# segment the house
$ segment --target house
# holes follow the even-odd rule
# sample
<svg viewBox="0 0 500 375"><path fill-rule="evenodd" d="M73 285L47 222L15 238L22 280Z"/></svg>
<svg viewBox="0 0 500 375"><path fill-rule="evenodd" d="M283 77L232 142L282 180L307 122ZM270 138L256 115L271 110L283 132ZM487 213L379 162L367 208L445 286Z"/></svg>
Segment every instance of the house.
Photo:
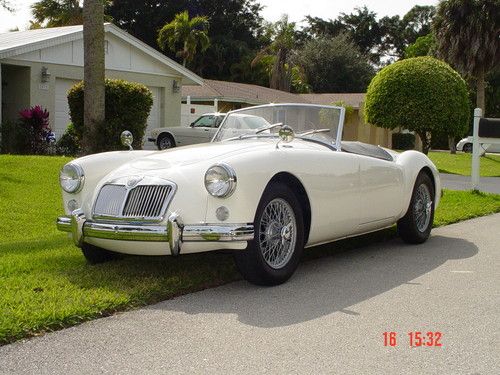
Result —
<svg viewBox="0 0 500 375"><path fill-rule="evenodd" d="M74 84L83 79L83 26L72 26L3 33L0 36L0 107L0 121L17 119L19 110L34 105L41 105L50 112L50 125L58 138L63 134L70 120L67 99L67 91ZM180 125L181 107L181 87L186 84L195 85L202 85L202 78L112 24L105 24L105 59L106 77L123 79L144 84L153 92L153 104L148 121L146 136L152 128L164 126L176 126Z"/></svg>
<svg viewBox="0 0 500 375"><path fill-rule="evenodd" d="M363 104L365 97L365 93L303 94L295 94L251 84L238 83L205 79L203 85L197 86L187 85L182 87L182 99L183 103L181 124L186 125L201 114L208 112L224 112L249 106L273 103L299 103L329 105L340 102L352 107L353 111L346 119L343 136L343 140L357 140L368 143L376 144L386 147L391 147L392 141L392 134L390 130L381 128L365 123L362 112Z"/></svg>

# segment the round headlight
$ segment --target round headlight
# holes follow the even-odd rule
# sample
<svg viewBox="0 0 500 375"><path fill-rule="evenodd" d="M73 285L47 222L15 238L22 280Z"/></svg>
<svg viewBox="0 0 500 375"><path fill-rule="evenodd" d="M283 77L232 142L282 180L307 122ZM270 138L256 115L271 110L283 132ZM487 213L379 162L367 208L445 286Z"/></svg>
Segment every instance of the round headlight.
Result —
<svg viewBox="0 0 500 375"><path fill-rule="evenodd" d="M63 190L69 193L76 193L80 191L83 186L84 182L84 173L82 168L78 164L74 163L69 163L64 166L60 172L60 184Z"/></svg>
<svg viewBox="0 0 500 375"><path fill-rule="evenodd" d="M229 197L234 191L236 187L236 175L233 169L227 165L223 164L218 164L209 168L205 174L205 185L206 189L212 196L219 197Z"/></svg>

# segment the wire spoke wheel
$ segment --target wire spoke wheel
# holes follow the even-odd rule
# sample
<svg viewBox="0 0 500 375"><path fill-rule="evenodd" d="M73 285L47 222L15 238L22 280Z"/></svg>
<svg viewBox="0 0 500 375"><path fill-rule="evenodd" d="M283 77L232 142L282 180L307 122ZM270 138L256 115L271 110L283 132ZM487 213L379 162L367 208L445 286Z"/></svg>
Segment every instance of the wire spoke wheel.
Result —
<svg viewBox="0 0 500 375"><path fill-rule="evenodd" d="M416 197L414 207L415 222L418 230L421 232L425 232L429 225L431 219L432 201L431 194L426 184L421 184L418 188L416 193Z"/></svg>
<svg viewBox="0 0 500 375"><path fill-rule="evenodd" d="M264 260L272 269L281 269L287 265L293 254L297 239L297 225L294 212L290 204L285 200L281 198L276 198L269 202L263 211L259 225L259 246Z"/></svg>

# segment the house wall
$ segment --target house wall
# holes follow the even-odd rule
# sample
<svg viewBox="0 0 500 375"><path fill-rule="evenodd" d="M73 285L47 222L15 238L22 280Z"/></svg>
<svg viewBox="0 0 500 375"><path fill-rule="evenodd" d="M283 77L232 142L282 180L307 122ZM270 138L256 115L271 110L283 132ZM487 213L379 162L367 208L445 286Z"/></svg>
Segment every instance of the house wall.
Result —
<svg viewBox="0 0 500 375"><path fill-rule="evenodd" d="M83 67L81 66L60 64L12 59L2 60L3 80L11 81L15 81L19 88L17 91L22 94L16 102L8 107L8 113L12 115L14 107L18 106L18 108L29 105L40 105L48 109L51 115L55 113L55 82L56 78L61 78L79 80L83 80ZM173 77L156 74L106 69L106 77L111 78L122 79L133 82L138 82L147 86L153 86L162 88L160 102L160 126L179 126L181 119L181 92L174 93L172 89L174 80L181 81L181 77ZM41 83L41 71L42 67L46 67L51 75L49 81L45 84ZM4 70L6 66L17 65L17 68L21 67L25 67L23 75L18 75L21 73L11 74L14 72L7 68L7 72ZM3 95L3 101L7 100L7 95L10 97L9 93L4 90ZM48 119L54 122L54 115ZM14 97L18 98L17 93Z"/></svg>
<svg viewBox="0 0 500 375"><path fill-rule="evenodd" d="M392 144L392 132L387 129L381 128L365 123L363 113L358 109L354 109L353 113L346 118L343 134L343 140L350 141L356 141L378 145L390 148Z"/></svg>

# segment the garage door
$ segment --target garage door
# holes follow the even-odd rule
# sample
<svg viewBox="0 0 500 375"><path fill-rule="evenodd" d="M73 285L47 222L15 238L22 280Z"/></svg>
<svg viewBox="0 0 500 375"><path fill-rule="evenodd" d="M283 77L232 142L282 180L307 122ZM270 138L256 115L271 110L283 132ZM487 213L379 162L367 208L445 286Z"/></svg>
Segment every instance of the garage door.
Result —
<svg viewBox="0 0 500 375"><path fill-rule="evenodd" d="M59 139L64 133L68 125L71 121L69 114L69 108L67 98L67 92L74 84L78 82L77 80L64 79L60 78L56 78L55 91L55 112L54 123L52 127L57 139Z"/></svg>
<svg viewBox="0 0 500 375"><path fill-rule="evenodd" d="M145 136L143 140L143 149L156 149L153 143L147 141L147 139L153 129L160 127L160 107L159 103L160 97L160 87L147 87L152 92L153 98L153 104L149 116L147 120L147 127L145 132Z"/></svg>

